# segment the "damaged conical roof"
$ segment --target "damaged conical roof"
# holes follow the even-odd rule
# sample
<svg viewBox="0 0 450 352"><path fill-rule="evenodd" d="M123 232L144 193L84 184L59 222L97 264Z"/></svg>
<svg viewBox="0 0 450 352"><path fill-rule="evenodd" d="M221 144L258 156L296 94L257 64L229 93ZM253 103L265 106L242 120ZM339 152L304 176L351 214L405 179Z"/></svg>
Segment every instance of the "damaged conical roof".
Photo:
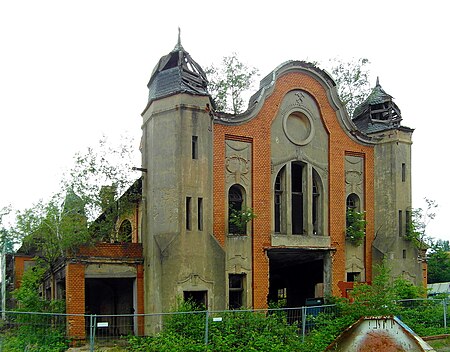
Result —
<svg viewBox="0 0 450 352"><path fill-rule="evenodd" d="M198 63L193 60L187 51L182 47L179 33L177 44L171 52L160 59L153 71L147 87L149 88L149 103L154 100L175 94L182 93L188 93L196 95L208 95L207 88L208 81L205 73Z"/></svg>

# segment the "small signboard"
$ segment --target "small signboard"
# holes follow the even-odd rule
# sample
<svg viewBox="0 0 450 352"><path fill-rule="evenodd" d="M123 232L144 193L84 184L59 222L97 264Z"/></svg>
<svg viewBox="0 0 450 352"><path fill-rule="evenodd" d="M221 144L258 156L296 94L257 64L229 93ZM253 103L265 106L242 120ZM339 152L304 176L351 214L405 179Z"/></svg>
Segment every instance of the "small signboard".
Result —
<svg viewBox="0 0 450 352"><path fill-rule="evenodd" d="M222 317L214 317L213 320L213 322L221 322L222 321Z"/></svg>
<svg viewBox="0 0 450 352"><path fill-rule="evenodd" d="M109 323L107 322L98 322L97 325L97 327L101 328L104 327L108 327L109 325Z"/></svg>

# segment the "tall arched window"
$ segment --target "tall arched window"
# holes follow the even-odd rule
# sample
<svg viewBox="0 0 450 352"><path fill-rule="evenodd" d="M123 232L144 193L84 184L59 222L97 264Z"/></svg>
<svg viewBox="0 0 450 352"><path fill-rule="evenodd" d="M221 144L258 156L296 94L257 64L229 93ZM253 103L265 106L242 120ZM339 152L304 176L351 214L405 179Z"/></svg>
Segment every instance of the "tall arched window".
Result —
<svg viewBox="0 0 450 352"><path fill-rule="evenodd" d="M292 234L304 234L304 224L303 220L304 216L303 211L303 164L294 161L291 165L291 200L292 222Z"/></svg>
<svg viewBox="0 0 450 352"><path fill-rule="evenodd" d="M274 220L274 233L293 235L325 235L326 224L324 222L324 218L326 195L324 197L324 188L321 177L314 167L309 164L298 161L294 161L283 166L276 175L274 182L273 194L274 206L273 210Z"/></svg>
<svg viewBox="0 0 450 352"><path fill-rule="evenodd" d="M242 187L236 184L230 187L228 194L228 233L232 234L236 234L240 232L238 228L235 224L231 222L233 212L240 212L243 208L244 198L244 191Z"/></svg>
<svg viewBox="0 0 450 352"><path fill-rule="evenodd" d="M128 220L124 220L121 224L119 228L118 235L118 241L121 242L131 242L132 240L132 226L130 221Z"/></svg>
<svg viewBox="0 0 450 352"><path fill-rule="evenodd" d="M320 196L321 190L321 184L319 176L315 170L313 170L312 200L312 213L313 233L315 235L321 232L321 222L320 224L321 218L321 200Z"/></svg>
<svg viewBox="0 0 450 352"><path fill-rule="evenodd" d="M284 216L283 202L284 202L283 196L285 177L285 166L278 173L275 181L274 198L274 229L275 233L283 232L283 222L282 220Z"/></svg>

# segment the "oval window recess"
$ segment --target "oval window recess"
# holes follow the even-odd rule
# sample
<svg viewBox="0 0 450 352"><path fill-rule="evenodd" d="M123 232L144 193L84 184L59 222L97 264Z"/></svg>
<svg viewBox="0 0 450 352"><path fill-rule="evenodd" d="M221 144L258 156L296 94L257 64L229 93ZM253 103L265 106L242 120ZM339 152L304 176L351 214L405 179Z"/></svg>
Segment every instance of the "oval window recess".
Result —
<svg viewBox="0 0 450 352"><path fill-rule="evenodd" d="M293 143L297 145L305 145L309 143L312 139L315 131L313 122L311 117L307 114L302 111L298 110L294 110L287 113L283 121L283 128L286 135L289 140Z"/></svg>

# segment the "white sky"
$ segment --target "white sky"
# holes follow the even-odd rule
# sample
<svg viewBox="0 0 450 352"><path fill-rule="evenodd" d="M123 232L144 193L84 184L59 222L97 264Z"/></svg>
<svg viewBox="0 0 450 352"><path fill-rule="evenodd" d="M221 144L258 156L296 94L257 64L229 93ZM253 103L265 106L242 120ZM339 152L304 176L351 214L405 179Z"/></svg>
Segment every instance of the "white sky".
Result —
<svg viewBox="0 0 450 352"><path fill-rule="evenodd" d="M103 135L116 136L127 133L140 138L140 115L147 102L147 84L153 69L160 57L171 51L176 44L179 25L183 46L200 65L205 67L234 52L247 64L258 68L262 78L285 60L295 59L326 62L330 58L339 57L346 60L364 57L371 61L371 80L374 85L377 75L383 88L394 97L402 112L403 124L416 129L413 135L413 207L422 207L424 196L436 200L439 205L437 218L429 226L429 235L450 240L445 218L450 215L450 188L446 183L448 141L447 132L450 126L450 117L447 109L450 55L448 50L450 29L446 1L426 1L286 1L268 2L269 6L260 1L196 1L38 0L0 1L0 207L10 204L16 209L26 208L55 191L63 169L70 165L74 153L95 144Z"/></svg>

